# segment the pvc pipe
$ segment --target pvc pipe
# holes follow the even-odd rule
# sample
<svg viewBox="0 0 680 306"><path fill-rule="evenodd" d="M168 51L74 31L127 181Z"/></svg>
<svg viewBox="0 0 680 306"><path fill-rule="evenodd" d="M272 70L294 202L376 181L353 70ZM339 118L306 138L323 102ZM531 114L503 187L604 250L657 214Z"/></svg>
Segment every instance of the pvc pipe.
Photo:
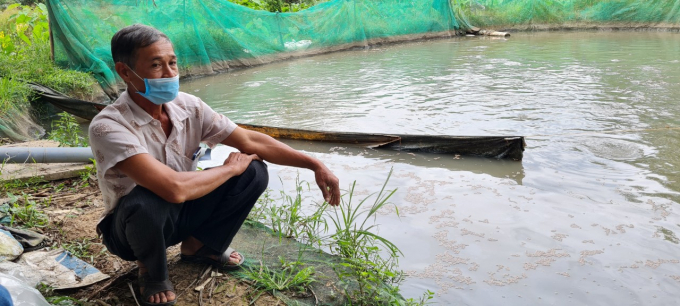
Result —
<svg viewBox="0 0 680 306"><path fill-rule="evenodd" d="M66 163L91 162L90 159L94 158L90 147L0 147L0 162L5 163Z"/></svg>

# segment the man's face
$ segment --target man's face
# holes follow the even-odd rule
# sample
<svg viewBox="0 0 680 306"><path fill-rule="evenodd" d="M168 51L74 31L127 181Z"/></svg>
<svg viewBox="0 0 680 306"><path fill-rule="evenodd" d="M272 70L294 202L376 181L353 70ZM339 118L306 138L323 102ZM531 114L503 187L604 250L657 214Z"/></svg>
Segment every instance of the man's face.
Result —
<svg viewBox="0 0 680 306"><path fill-rule="evenodd" d="M123 78L126 82L133 84L135 88L142 92L146 91L143 78L153 79L160 78L171 78L178 75L177 59L172 44L164 38L151 45L137 50L136 57L136 61L134 67L128 67L133 69L139 77L135 76L133 72L129 71L125 71Z"/></svg>

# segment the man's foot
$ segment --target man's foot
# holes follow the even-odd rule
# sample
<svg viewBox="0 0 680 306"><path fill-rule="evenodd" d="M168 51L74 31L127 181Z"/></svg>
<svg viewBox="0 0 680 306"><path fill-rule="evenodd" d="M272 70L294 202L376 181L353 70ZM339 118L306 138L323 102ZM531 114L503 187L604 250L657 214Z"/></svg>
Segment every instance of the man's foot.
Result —
<svg viewBox="0 0 680 306"><path fill-rule="evenodd" d="M147 303L156 304L162 304L175 301L176 297L175 293L171 290L166 290L168 291L163 291L155 294L149 297L146 301ZM139 268L139 272L138 276L140 280L143 279L144 275L148 275L148 271L144 265L139 261L137 263ZM143 298L145 288L142 284L147 282L140 282L140 286L139 290Z"/></svg>
<svg viewBox="0 0 680 306"><path fill-rule="evenodd" d="M204 256L216 262L220 262L221 260L222 254L203 254L206 252L200 252L201 248L204 246L203 243L191 236L183 241L180 248L180 252L183 258L190 258L194 256ZM231 266L237 266L243 262L243 256L239 253L234 251L229 255L229 259L226 265Z"/></svg>

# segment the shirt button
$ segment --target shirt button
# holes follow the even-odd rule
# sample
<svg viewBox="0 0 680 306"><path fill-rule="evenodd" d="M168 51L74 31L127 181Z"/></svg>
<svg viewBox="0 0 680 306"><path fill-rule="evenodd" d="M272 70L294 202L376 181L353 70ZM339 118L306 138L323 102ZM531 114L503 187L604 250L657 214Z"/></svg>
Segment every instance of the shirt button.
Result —
<svg viewBox="0 0 680 306"><path fill-rule="evenodd" d="M156 120L152 121L152 124L156 126L157 124L158 126L158 121L154 121Z"/></svg>

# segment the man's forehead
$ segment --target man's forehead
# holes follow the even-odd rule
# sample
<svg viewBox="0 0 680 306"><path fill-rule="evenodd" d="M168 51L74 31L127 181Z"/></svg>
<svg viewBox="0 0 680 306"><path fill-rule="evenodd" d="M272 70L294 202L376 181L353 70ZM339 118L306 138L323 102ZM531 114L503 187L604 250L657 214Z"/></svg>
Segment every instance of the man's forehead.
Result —
<svg viewBox="0 0 680 306"><path fill-rule="evenodd" d="M144 60L148 61L168 59L175 59L176 57L173 46L168 40L162 39L146 47L138 49L137 54L137 59L144 61Z"/></svg>

